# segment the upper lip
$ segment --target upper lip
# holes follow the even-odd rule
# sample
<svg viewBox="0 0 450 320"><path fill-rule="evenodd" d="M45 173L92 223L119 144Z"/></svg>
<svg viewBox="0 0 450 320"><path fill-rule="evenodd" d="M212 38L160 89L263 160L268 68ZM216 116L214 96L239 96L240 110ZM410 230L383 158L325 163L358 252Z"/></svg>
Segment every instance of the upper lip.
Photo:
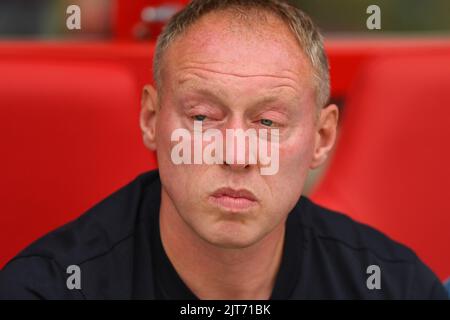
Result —
<svg viewBox="0 0 450 320"><path fill-rule="evenodd" d="M216 190L212 195L213 197L217 197L226 196L236 198L245 198L252 201L257 201L257 199L255 195L250 191L246 189L236 189L225 187L227 188L221 188Z"/></svg>

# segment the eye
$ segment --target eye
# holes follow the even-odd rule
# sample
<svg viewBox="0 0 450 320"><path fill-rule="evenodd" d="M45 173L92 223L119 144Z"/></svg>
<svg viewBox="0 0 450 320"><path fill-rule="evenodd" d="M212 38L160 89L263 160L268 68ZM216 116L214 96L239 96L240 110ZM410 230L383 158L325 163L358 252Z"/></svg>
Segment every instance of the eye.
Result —
<svg viewBox="0 0 450 320"><path fill-rule="evenodd" d="M204 122L202 121L206 120L207 116L203 115L196 115L192 117L195 121L199 121Z"/></svg>
<svg viewBox="0 0 450 320"><path fill-rule="evenodd" d="M262 119L261 118L260 123L265 126L272 127L274 123L272 120L266 119Z"/></svg>

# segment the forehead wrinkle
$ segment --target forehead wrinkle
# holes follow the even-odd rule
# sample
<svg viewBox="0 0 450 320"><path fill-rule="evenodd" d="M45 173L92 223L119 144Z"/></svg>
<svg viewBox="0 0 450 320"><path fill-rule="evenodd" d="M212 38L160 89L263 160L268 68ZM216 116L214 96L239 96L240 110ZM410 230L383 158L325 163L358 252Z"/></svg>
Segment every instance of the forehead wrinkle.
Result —
<svg viewBox="0 0 450 320"><path fill-rule="evenodd" d="M291 77L271 74L245 74L233 72L226 72L220 71L205 67L198 67L189 66L185 67L179 68L179 73L187 72L189 74L183 74L178 81L178 86L189 80L190 76L194 76L204 80L210 81L206 76L201 75L202 72L208 73L212 73L220 75L228 76L245 79L248 78L272 78L280 80L287 80L292 83L291 85L285 84L279 84L273 87L273 89L283 87L288 87L294 90L296 90L297 81ZM284 72L289 73L296 74L289 70L284 70ZM188 72L191 70L192 72Z"/></svg>
<svg viewBox="0 0 450 320"><path fill-rule="evenodd" d="M258 110L260 113L268 110L276 110L281 111L286 114L295 101L300 101L301 97L290 85L279 85L277 86L266 89L263 93L255 95L255 97L247 97L250 99L244 104L249 108L247 112ZM183 87L183 83L186 89L191 89L198 94L207 96L215 101L219 105L228 109L230 95L224 90L207 82L205 86L199 85L198 78L196 75L190 75L179 81L179 87ZM283 94L286 90L295 91L294 94ZM280 103L282 104L273 105L273 103Z"/></svg>
<svg viewBox="0 0 450 320"><path fill-rule="evenodd" d="M289 83L278 83L267 88L261 94L263 98L259 99L263 102L273 102L273 100L300 100L303 91L297 86L297 82L288 77L269 75L238 75L214 71L206 70L206 72L210 72L217 73L221 75L229 75L240 78L257 77L270 77L282 80L289 80ZM177 86L180 87L186 86L189 88L198 88L201 86L209 88L208 92L212 92L219 96L227 97L228 95L225 89L211 83L211 79L206 76L201 74L201 72L190 72L186 74L182 74L176 82ZM186 67L179 70L185 71L192 69L197 70L197 68ZM288 91L291 93L284 94L282 93ZM200 69L201 71L205 71L204 69ZM201 82L205 80L205 84ZM267 101L269 99L272 101ZM184 84L188 83L188 85Z"/></svg>

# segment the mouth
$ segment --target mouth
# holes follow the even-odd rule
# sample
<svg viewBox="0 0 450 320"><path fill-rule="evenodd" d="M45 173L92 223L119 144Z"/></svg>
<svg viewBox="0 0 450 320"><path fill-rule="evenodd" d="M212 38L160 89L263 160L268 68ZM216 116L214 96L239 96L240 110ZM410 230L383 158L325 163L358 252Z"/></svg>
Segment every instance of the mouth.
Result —
<svg viewBox="0 0 450 320"><path fill-rule="evenodd" d="M236 212L244 211L248 210L257 205L258 201L255 195L250 191L246 189L219 188L209 197L209 201L215 205L227 211Z"/></svg>

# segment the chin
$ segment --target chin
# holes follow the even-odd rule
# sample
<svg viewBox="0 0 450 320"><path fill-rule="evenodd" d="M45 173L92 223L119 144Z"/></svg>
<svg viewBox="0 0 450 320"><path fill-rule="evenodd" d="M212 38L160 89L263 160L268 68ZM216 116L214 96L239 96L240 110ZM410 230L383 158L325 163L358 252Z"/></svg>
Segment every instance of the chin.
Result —
<svg viewBox="0 0 450 320"><path fill-rule="evenodd" d="M231 225L229 221L226 226L222 226L214 228L209 228L206 235L202 238L212 245L220 248L227 249L241 249L249 247L258 242L260 238L257 233L253 230L249 230L249 228L245 226L241 226ZM236 222L232 223L236 225Z"/></svg>

